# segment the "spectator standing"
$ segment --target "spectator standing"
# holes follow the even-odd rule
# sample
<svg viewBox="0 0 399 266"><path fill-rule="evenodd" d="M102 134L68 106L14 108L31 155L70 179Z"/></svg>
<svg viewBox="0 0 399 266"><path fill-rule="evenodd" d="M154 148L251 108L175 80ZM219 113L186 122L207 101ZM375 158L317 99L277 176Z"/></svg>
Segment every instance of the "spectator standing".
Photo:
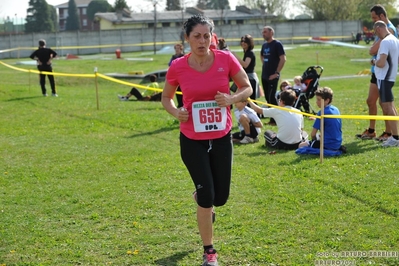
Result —
<svg viewBox="0 0 399 266"><path fill-rule="evenodd" d="M218 49L218 37L216 33L214 32L212 32L211 40L210 49ZM213 28L215 28L214 22L211 18L210 22L211 21Z"/></svg>
<svg viewBox="0 0 399 266"><path fill-rule="evenodd" d="M46 47L46 41L43 39L38 41L39 45L39 46L37 50L33 52L30 56L30 58L36 60L37 62L37 67L38 71L53 72L52 67L52 59L56 57L57 53L53 50L51 49ZM56 90L54 77L52 74L48 74L47 76L49 80L52 92L52 96L57 97L58 97ZM41 88L43 96L48 96L46 90L45 82L46 74L39 74Z"/></svg>
<svg viewBox="0 0 399 266"><path fill-rule="evenodd" d="M174 45L175 54L173 55L172 56L168 64L168 66L170 66L172 62L173 61L178 58L184 56L183 48L184 50L184 48L182 44L178 43Z"/></svg>
<svg viewBox="0 0 399 266"><path fill-rule="evenodd" d="M264 91L266 101L271 104L276 105L275 95L277 90L278 83L280 76L282 70L286 61L286 57L284 49L282 43L274 38L274 29L268 25L263 28L262 34L265 41L262 46L260 53L260 56L262 64L262 84ZM272 125L276 123L272 117L269 123Z"/></svg>
<svg viewBox="0 0 399 266"><path fill-rule="evenodd" d="M397 38L390 33L384 21L377 21L374 25L374 31L375 33L381 41L379 47L376 59L372 60L375 66L375 73L377 80L377 84L379 92L379 96L384 115L393 116L398 116L396 108L394 104L394 97L392 91L395 82L398 69L399 51L399 42ZM388 147L391 146L398 146L398 135L397 120L386 120L393 135L383 142L382 146Z"/></svg>
<svg viewBox="0 0 399 266"><path fill-rule="evenodd" d="M181 44L175 44L174 48L175 52L175 53L171 58L168 65L170 68L170 66L174 60L183 56L184 56L184 46ZM176 94L176 98L178 103L178 108L181 108L183 105L183 95L181 94ZM180 86L179 88L178 86L177 91L181 92ZM184 30L183 31L184 33Z"/></svg>
<svg viewBox="0 0 399 266"><path fill-rule="evenodd" d="M239 58L236 54L234 54L247 74L251 84L253 91L252 96L251 94L250 98L256 101L257 95L259 95L259 80L257 75L255 71L256 61L256 57L253 51L254 47L254 41L252 36L247 34L247 35L242 36L241 39L240 44L243 49L244 54L243 59Z"/></svg>
<svg viewBox="0 0 399 266"><path fill-rule="evenodd" d="M218 266L217 253L213 245L213 235L212 212L213 206L222 206L226 203L229 196L232 167L232 148L231 133L232 121L230 109L230 105L248 98L252 92L251 86L244 70L234 56L228 51L215 50L210 48L214 24L207 18L202 15L194 15L184 23L185 37L191 48L191 52L183 57L176 59L169 68L162 96L162 103L167 112L177 118L180 122L180 141L181 157L189 172L196 190L195 197L197 204L197 222L204 249L202 266ZM173 100L176 89L180 84L184 97L184 107L176 108ZM235 94L230 95L229 86L230 77L236 83L238 88Z"/></svg>
<svg viewBox="0 0 399 266"><path fill-rule="evenodd" d="M371 70L372 74L369 86L369 90L368 95L366 102L368 106L369 111L369 115L377 115L377 102L379 98L379 93L377 84L377 80L375 74L375 67L373 61L376 57L380 44L381 40L377 37L371 48L369 49L369 53L372 57L371 62ZM362 133L355 136L362 139L375 139L379 141L384 141L388 139L392 134L392 130L390 129L388 121L385 121L385 131L378 137L376 137L376 131L375 133L376 124L376 120L369 120L369 127ZM387 26L391 34L392 34L396 37L398 37L397 29L395 27L388 18L385 8L382 5L378 4L373 6L370 10L371 18L374 23L379 20L383 21Z"/></svg>

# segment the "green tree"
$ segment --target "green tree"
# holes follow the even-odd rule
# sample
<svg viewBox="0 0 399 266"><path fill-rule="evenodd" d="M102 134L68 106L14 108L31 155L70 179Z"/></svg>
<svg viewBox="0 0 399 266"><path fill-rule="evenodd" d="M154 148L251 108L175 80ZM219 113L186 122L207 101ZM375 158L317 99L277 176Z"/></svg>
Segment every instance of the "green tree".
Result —
<svg viewBox="0 0 399 266"><path fill-rule="evenodd" d="M359 14L359 19L361 19L365 24L369 23L371 28L372 26L372 22L370 18L370 11L371 7L377 3L383 5L387 12L387 15L389 19L394 19L392 18L396 17L397 11L395 7L394 8L395 1L393 0L384 0L378 1L366 0L362 0L364 1L360 1L357 11Z"/></svg>
<svg viewBox="0 0 399 266"><path fill-rule="evenodd" d="M126 8L126 9L130 10L130 6L129 8L126 2L126 0L115 0L114 4L112 8L112 11L117 11L122 10Z"/></svg>
<svg viewBox="0 0 399 266"><path fill-rule="evenodd" d="M51 17L51 10L49 6L45 0L29 0L29 6L27 10L27 14L25 28L25 32L54 32L54 24Z"/></svg>
<svg viewBox="0 0 399 266"><path fill-rule="evenodd" d="M54 30L57 31L58 31L59 27L58 22L57 12L55 7L51 5L48 5L50 12L50 18L54 26Z"/></svg>
<svg viewBox="0 0 399 266"><path fill-rule="evenodd" d="M76 5L75 0L69 0L68 5L68 16L66 21L66 25L65 29L68 31L75 31L80 29L80 22L78 14L78 10Z"/></svg>
<svg viewBox="0 0 399 266"><path fill-rule="evenodd" d="M371 0L337 0L333 1L327 0L302 0L301 3L303 5L310 11L309 14L312 15L315 20L357 20L370 21L370 9L376 2ZM377 2L386 8L389 17L393 17L396 12L395 7L394 9L395 0L382 0Z"/></svg>
<svg viewBox="0 0 399 266"><path fill-rule="evenodd" d="M230 9L230 5L228 0L209 0L206 6L207 9L221 10Z"/></svg>
<svg viewBox="0 0 399 266"><path fill-rule="evenodd" d="M206 9L206 6L208 2L208 0L198 0L196 7L200 9Z"/></svg>
<svg viewBox="0 0 399 266"><path fill-rule="evenodd" d="M90 2L87 9L87 15L90 20L93 21L96 13L101 12L107 12L112 10L112 6L105 0L94 0Z"/></svg>
<svg viewBox="0 0 399 266"><path fill-rule="evenodd" d="M311 13L316 21L317 20L355 20L359 19L359 15L360 15L357 11L357 7L361 0L337 0L333 1L327 0L303 0L302 3Z"/></svg>
<svg viewBox="0 0 399 266"><path fill-rule="evenodd" d="M166 10L169 11L177 10L181 10L181 5L180 0L167 0L166 3Z"/></svg>
<svg viewBox="0 0 399 266"><path fill-rule="evenodd" d="M219 10L230 9L230 7L229 0L198 0L197 3L196 7L200 9L210 9ZM250 2L252 2L252 0L247 0Z"/></svg>

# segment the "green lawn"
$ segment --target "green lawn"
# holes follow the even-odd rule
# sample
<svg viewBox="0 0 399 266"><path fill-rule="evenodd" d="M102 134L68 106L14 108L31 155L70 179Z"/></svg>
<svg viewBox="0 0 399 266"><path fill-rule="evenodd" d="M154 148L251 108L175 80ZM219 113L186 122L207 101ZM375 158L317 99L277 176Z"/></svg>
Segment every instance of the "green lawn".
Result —
<svg viewBox="0 0 399 266"><path fill-rule="evenodd" d="M56 76L59 97L42 97L36 74L22 72L0 65L1 82L0 89L0 265L200 265L202 248L196 224L195 207L191 194L194 189L187 171L180 158L177 121L166 112L158 102L120 102L115 96L129 92L130 86L98 79L99 107L97 111L95 79L88 78ZM343 121L344 144L349 152L341 157L327 158L321 163L317 156L300 156L291 151L279 151L271 156L263 141L252 145L235 145L231 197L226 205L216 209L215 246L219 254L220 265L316 265L329 259L351 261L357 265L399 265L397 253L395 258L373 258L369 256L355 256L344 251L399 251L398 209L399 195L399 148L382 148L378 142L357 140L354 135L363 131L368 124L367 120L347 119ZM292 80L295 75L301 75L308 66L319 64L325 68L319 84L334 89L334 103L344 115L366 115L368 111L365 101L368 92L369 76L334 79L329 77L354 75L370 66L367 62L352 62L351 59L368 59L367 50L315 45L287 49L287 62L281 78ZM153 61L143 62L120 60L54 60L54 70L61 73L92 74L95 66L100 73L165 69L171 55L151 55ZM383 121L377 121L377 134L383 131ZM313 122L306 119L306 130L310 133ZM21 59L3 61L12 65ZM35 66L16 66L33 70ZM139 57L140 53L125 56ZM398 86L393 89L397 98ZM310 101L316 109L315 99ZM259 60L256 70L260 73Z"/></svg>

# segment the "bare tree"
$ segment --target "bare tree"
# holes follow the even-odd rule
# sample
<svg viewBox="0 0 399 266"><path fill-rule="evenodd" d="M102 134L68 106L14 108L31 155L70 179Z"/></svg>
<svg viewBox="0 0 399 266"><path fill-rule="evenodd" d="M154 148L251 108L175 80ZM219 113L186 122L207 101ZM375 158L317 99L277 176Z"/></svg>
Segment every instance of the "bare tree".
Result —
<svg viewBox="0 0 399 266"><path fill-rule="evenodd" d="M284 16L288 7L290 3L290 0L241 0L238 2L240 5L244 5L249 8L260 9L263 13L273 14L277 16Z"/></svg>

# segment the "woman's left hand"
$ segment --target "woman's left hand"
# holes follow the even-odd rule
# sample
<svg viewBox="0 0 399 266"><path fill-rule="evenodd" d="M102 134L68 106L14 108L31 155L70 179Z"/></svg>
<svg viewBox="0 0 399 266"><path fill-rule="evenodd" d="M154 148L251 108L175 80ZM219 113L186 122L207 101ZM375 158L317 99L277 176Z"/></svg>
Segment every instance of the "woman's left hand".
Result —
<svg viewBox="0 0 399 266"><path fill-rule="evenodd" d="M231 105L233 103L232 100L232 96L230 94L222 93L218 91L216 95L215 96L215 100L218 105L218 106L222 107L226 107Z"/></svg>

